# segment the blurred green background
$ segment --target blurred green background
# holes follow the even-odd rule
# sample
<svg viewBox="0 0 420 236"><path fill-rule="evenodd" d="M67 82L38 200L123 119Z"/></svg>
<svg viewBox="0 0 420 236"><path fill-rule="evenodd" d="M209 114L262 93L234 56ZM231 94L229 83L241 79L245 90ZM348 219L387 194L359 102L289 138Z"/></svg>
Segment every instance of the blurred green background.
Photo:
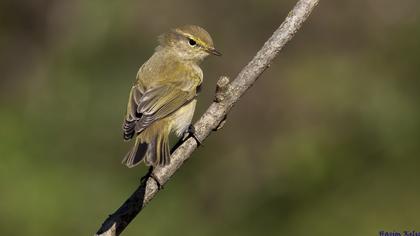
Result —
<svg viewBox="0 0 420 236"><path fill-rule="evenodd" d="M420 230L420 13L420 5L417 0L394 1L386 0L322 1L295 37L284 49L262 77L231 111L224 129L210 136L156 198L127 228L123 235L288 235L378 235L379 231ZM132 144L122 141L121 127L129 90L139 67L153 52L157 35L175 26L186 24L199 24L211 33L217 47L225 54L221 58L212 57L202 64L206 78L195 118L203 113L212 100L217 79L221 75L235 76L280 24L296 1L292 0L200 1L196 0L166 1L33 0L3 1L0 7L0 235L93 235L106 217L116 209L135 189L146 167L128 169L119 163Z"/></svg>

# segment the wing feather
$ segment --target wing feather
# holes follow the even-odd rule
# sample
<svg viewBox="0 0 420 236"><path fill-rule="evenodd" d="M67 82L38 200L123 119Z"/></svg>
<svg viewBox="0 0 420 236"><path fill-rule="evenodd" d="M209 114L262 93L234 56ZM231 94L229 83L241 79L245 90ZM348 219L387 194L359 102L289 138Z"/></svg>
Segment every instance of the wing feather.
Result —
<svg viewBox="0 0 420 236"><path fill-rule="evenodd" d="M181 72L177 71L173 74L173 78L168 82L163 83L163 81L156 77L153 82L147 75L142 79L141 73L142 69L140 69L137 78L137 83L131 88L125 120L123 126L124 139L128 140L133 138L134 134L141 132L151 124L158 120L166 117L177 110L185 104L193 100L196 95L196 88L202 83L202 74L187 70ZM150 87L145 86L147 83Z"/></svg>
<svg viewBox="0 0 420 236"><path fill-rule="evenodd" d="M171 114L177 110L185 104L189 102L195 98L195 92L190 92L184 91L172 86L164 86L159 92L153 91L154 95L149 99L148 97L147 102L140 102L138 110L141 115L141 117L136 123L135 129L137 133L142 131L155 121L166 117ZM145 96L149 95L146 92Z"/></svg>

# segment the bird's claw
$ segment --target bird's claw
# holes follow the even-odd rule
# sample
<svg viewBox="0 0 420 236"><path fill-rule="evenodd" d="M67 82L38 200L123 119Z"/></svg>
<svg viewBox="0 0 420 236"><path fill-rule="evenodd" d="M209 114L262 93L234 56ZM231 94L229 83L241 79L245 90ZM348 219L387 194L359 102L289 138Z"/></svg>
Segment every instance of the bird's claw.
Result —
<svg viewBox="0 0 420 236"><path fill-rule="evenodd" d="M191 124L190 124L187 131L187 135L185 139L185 140L189 138L190 137L191 137L196 141L197 145L198 146L202 146L202 145L201 141L197 138L195 134L196 134L196 130L194 126Z"/></svg>
<svg viewBox="0 0 420 236"><path fill-rule="evenodd" d="M153 179L156 183L159 190L165 189L164 188L164 187L159 180L159 178L154 174L153 170L154 170L153 166L150 166L150 167L147 173L142 177L141 178L141 183L143 183L145 184L149 178Z"/></svg>

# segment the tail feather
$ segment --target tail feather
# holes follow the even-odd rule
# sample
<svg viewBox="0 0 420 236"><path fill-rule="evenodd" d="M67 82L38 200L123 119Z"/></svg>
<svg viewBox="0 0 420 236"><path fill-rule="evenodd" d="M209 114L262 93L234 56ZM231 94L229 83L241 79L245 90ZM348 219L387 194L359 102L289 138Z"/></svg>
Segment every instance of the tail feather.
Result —
<svg viewBox="0 0 420 236"><path fill-rule="evenodd" d="M131 168L136 166L144 160L145 164L149 166L165 166L170 163L170 159L169 138L167 134L160 132L153 136L146 132L141 132L137 137L135 143L133 147L127 154L123 160L122 163ZM149 137L152 136L151 141L148 137Z"/></svg>
<svg viewBox="0 0 420 236"><path fill-rule="evenodd" d="M159 133L161 134L156 135L149 144L149 150L147 154L146 153L145 161L147 165L158 166L165 166L169 164L170 162L170 155L168 139L168 135L163 134Z"/></svg>
<svg viewBox="0 0 420 236"><path fill-rule="evenodd" d="M148 145L146 142L142 142L142 140L138 138L137 138L134 145L131 150L127 153L122 162L124 164L128 167L131 168L136 166L141 163L141 162L144 158L148 150Z"/></svg>
<svg viewBox="0 0 420 236"><path fill-rule="evenodd" d="M164 166L168 165L170 162L170 153L168 139L169 138L168 135L163 135L158 139L158 143L156 153L161 155L158 156L159 164L159 165Z"/></svg>

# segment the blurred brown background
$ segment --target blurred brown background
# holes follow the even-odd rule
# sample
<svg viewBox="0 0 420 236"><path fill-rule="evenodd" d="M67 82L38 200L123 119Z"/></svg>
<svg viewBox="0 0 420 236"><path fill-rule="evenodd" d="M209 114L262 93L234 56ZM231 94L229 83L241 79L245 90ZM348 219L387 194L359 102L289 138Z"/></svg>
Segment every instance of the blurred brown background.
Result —
<svg viewBox="0 0 420 236"><path fill-rule="evenodd" d="M418 1L367 0L341 1L321 0L319 5L301 29L262 77L233 109L223 130L212 135L175 176L153 202L127 228L123 235L376 235L381 230L420 230L420 171L420 18ZM186 24L200 24L212 34L216 45L224 54L221 58L212 57L202 64L206 79L195 118L200 116L211 102L217 78L221 75L235 76L279 25L297 1L291 0L206 1L202 0L165 1L157 0L90 1L2 0L0 7L0 235L92 235L107 216L117 208L136 187L146 167L127 169L119 163L131 145L122 141L121 126L129 90L139 66L153 53L157 35L175 26Z"/></svg>

